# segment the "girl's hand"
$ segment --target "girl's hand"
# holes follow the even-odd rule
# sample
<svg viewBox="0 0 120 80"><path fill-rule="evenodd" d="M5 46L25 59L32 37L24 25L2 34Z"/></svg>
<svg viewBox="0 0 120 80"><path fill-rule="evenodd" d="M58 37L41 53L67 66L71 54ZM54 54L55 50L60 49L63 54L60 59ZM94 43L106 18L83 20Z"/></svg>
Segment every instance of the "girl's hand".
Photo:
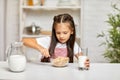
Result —
<svg viewBox="0 0 120 80"><path fill-rule="evenodd" d="M40 50L41 54L47 58L47 57L51 57L50 56L48 49L44 48L40 48L42 49Z"/></svg>
<svg viewBox="0 0 120 80"><path fill-rule="evenodd" d="M86 69L87 68L91 67L90 66L90 60L87 58L85 62Z"/></svg>

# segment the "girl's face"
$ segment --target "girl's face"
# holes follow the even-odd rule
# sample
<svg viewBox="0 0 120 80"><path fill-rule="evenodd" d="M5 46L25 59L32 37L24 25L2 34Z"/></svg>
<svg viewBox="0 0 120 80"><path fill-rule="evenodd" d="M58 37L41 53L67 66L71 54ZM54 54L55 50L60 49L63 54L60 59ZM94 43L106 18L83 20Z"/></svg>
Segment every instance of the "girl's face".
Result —
<svg viewBox="0 0 120 80"><path fill-rule="evenodd" d="M73 30L70 28L70 24L68 23L58 23L55 27L55 33L57 38L60 43L64 43L68 41L70 37L71 34L73 34Z"/></svg>

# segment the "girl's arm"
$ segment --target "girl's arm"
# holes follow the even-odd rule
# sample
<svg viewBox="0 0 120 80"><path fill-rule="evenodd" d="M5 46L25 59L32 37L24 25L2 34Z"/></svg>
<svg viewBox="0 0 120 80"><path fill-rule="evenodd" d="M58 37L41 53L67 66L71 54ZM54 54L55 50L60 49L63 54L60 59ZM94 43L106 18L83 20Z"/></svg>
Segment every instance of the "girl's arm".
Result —
<svg viewBox="0 0 120 80"><path fill-rule="evenodd" d="M45 56L46 57L50 57L48 50L48 49L45 48L38 44L35 38L23 38L22 41L24 45L35 49L41 52L41 54Z"/></svg>

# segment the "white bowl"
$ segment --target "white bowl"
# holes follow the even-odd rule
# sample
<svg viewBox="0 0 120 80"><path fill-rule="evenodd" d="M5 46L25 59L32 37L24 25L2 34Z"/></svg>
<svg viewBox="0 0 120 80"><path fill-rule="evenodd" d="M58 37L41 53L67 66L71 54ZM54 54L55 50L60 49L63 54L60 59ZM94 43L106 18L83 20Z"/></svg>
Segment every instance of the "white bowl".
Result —
<svg viewBox="0 0 120 80"><path fill-rule="evenodd" d="M57 67L63 67L67 66L69 62L69 58L67 57L58 57L54 59L51 59L52 66Z"/></svg>

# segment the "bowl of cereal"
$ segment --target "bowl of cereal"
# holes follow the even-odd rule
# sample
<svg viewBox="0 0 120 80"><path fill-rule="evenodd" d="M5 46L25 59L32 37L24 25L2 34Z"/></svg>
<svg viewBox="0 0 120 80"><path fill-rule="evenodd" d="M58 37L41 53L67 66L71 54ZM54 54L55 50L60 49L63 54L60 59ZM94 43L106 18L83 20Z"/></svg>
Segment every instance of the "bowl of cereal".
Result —
<svg viewBox="0 0 120 80"><path fill-rule="evenodd" d="M67 57L58 57L54 59L51 59L52 66L57 67L63 67L67 66L69 62L69 58Z"/></svg>

